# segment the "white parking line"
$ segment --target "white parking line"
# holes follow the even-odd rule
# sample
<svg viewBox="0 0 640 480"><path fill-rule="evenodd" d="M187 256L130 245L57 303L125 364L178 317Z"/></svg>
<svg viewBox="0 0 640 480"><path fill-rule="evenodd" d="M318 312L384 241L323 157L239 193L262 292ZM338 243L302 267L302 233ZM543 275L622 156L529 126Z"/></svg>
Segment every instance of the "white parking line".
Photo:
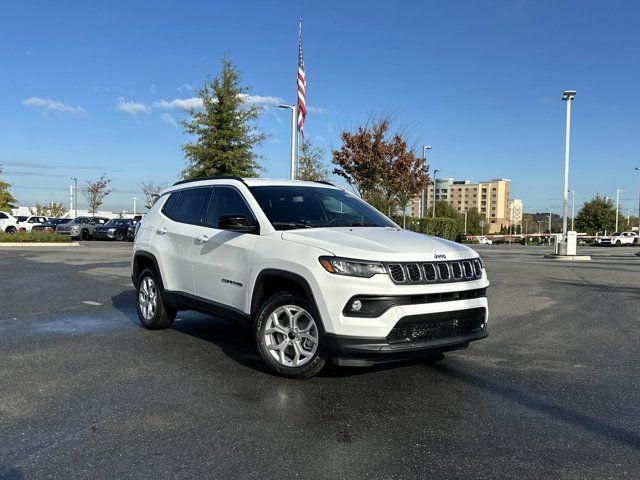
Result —
<svg viewBox="0 0 640 480"><path fill-rule="evenodd" d="M83 301L84 304L95 306L101 306L102 304L98 302L92 301Z"/></svg>

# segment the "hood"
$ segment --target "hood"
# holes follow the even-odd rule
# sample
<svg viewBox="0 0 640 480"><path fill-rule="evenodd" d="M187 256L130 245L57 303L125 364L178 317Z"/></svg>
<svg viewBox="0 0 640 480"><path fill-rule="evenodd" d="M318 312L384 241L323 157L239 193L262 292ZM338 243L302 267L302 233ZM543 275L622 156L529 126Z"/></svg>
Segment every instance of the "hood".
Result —
<svg viewBox="0 0 640 480"><path fill-rule="evenodd" d="M370 227L342 227L340 228L319 228L300 230L287 230L282 233L282 239L289 241L323 249L337 256L356 259L386 261L426 261L444 257L434 257L434 255L445 255L447 260L454 260L472 258L479 256L476 252L467 246L439 238L396 228Z"/></svg>

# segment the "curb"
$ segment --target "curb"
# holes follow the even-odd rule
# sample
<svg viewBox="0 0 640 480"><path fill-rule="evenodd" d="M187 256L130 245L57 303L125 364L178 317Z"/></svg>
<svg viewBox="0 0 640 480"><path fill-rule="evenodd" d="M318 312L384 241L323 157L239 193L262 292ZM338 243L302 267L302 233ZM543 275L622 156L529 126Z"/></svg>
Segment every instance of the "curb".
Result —
<svg viewBox="0 0 640 480"><path fill-rule="evenodd" d="M543 258L558 261L567 261L571 262L578 261L591 261L591 255L566 255L546 254Z"/></svg>
<svg viewBox="0 0 640 480"><path fill-rule="evenodd" d="M71 247L80 246L79 242L5 242L0 244L0 248L5 247Z"/></svg>

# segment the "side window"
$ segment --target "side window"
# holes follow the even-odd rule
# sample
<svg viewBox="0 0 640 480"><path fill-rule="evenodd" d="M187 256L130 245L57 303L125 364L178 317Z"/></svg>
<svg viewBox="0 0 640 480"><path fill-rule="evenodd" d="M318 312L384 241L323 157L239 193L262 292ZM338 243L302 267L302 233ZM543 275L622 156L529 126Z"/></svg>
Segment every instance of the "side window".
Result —
<svg viewBox="0 0 640 480"><path fill-rule="evenodd" d="M7 219L8 217L7 215L1 212L0 213L0 219Z"/></svg>
<svg viewBox="0 0 640 480"><path fill-rule="evenodd" d="M30 217L32 218L29 218L27 223L37 223L38 221L39 220L35 217Z"/></svg>
<svg viewBox="0 0 640 480"><path fill-rule="evenodd" d="M203 219L204 209L207 200L212 189L209 186L204 188L194 188L181 191L179 196L171 212L170 218L179 222L191 224L201 224Z"/></svg>
<svg viewBox="0 0 640 480"><path fill-rule="evenodd" d="M172 218L172 212L178 198L180 194L179 190L178 192L174 192L170 194L168 199L166 201L161 210L164 215L170 218Z"/></svg>
<svg viewBox="0 0 640 480"><path fill-rule="evenodd" d="M235 188L222 186L220 187L214 187L214 192L210 199L205 220L205 224L210 227L217 228L221 217L227 215L245 215L248 219L250 224L255 224L255 217L239 192Z"/></svg>

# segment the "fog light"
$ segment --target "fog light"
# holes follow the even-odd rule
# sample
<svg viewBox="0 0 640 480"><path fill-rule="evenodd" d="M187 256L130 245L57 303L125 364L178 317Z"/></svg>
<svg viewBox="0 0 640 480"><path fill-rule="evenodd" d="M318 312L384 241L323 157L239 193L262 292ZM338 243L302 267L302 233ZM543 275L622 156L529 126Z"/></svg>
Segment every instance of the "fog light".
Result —
<svg viewBox="0 0 640 480"><path fill-rule="evenodd" d="M352 302L351 309L354 311L360 311L362 307L362 304L360 300L356 300Z"/></svg>

